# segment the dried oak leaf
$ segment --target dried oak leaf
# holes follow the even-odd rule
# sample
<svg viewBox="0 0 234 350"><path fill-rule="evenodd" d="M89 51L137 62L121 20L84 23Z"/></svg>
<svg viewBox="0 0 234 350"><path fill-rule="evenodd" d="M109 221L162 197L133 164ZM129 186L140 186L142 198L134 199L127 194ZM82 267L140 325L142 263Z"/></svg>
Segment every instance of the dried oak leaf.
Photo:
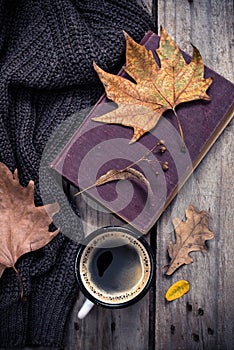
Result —
<svg viewBox="0 0 234 350"><path fill-rule="evenodd" d="M191 205L186 209L186 221L182 221L178 218L173 220L173 224L175 228L176 236L176 243L169 242L168 252L171 259L170 263L167 267L166 274L170 275L183 264L189 264L193 262L193 260L188 253L195 251L207 251L207 248L205 244L205 240L210 240L214 238L214 233L209 229L208 225L209 219L209 215L207 211L203 211L199 212Z"/></svg>
<svg viewBox="0 0 234 350"><path fill-rule="evenodd" d="M48 232L48 227L52 220L51 219L54 214L59 211L59 205L56 203L44 205L46 206L35 207L34 202L34 182L30 181L27 187L22 187L19 182L17 170L16 169L13 175L10 170L2 163L0 163L0 278L6 267L12 267L18 275L18 272L15 267L15 264L19 257L28 252L36 250L44 246L49 242L58 234L59 230L52 232Z"/></svg>
<svg viewBox="0 0 234 350"><path fill-rule="evenodd" d="M104 71L94 63L94 67L105 88L107 97L117 104L118 108L100 117L92 118L94 121L113 124L119 124L134 128L134 134L130 143L137 141L141 136L155 127L163 113L168 109L172 109L176 115L175 107L180 104L186 102L199 99L210 100L210 97L205 93L212 82L212 77L204 79L204 66L202 58L197 48L193 46L193 54L191 62L187 65L178 47L167 33L164 28L161 28L160 37L160 46L156 51L161 63L160 68L156 63L152 51L148 51L144 46L138 44L129 36L125 32L126 42L126 64L125 71L134 79L136 83L129 81L123 77L110 74ZM183 140L183 133L177 116L178 124L181 136Z"/></svg>

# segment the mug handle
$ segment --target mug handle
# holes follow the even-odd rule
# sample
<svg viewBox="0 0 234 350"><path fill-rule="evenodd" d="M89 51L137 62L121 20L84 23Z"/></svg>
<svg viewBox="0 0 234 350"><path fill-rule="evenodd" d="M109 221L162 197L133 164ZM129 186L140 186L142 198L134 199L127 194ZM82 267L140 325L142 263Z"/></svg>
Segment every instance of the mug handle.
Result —
<svg viewBox="0 0 234 350"><path fill-rule="evenodd" d="M81 319L85 318L92 308L93 308L94 304L95 303L93 303L88 299L86 299L82 306L77 315L78 318Z"/></svg>

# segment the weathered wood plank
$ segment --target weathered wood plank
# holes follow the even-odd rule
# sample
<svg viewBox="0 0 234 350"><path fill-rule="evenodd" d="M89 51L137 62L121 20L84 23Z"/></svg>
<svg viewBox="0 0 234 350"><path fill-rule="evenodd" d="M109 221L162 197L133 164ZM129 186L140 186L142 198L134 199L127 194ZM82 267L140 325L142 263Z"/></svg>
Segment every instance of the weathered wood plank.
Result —
<svg viewBox="0 0 234 350"><path fill-rule="evenodd" d="M193 0L195 1L181 0L177 1L173 0L158 0L158 21L159 25L163 25L171 36L175 39L182 49L191 54L192 50L191 43L200 49L205 64L230 80L233 80L233 61L234 47L233 42L234 38L233 19L233 4L232 0L226 0L222 1L216 0Z"/></svg>
<svg viewBox="0 0 234 350"><path fill-rule="evenodd" d="M156 290L156 322L155 349L177 350L182 349L204 349L208 350L219 349L232 349L234 344L233 329L233 320L234 310L232 297L234 284L233 251L234 247L233 230L233 216L232 211L234 199L233 190L234 181L232 176L233 160L233 125L229 125L195 172L193 176L183 188L177 197L167 210L157 225L157 263ZM199 48L206 64L230 80L234 80L232 64L233 50L233 0L222 1L216 0L201 1L170 0L166 1L158 0L158 20L174 38L183 50L190 51L190 41ZM167 248L170 240L175 238L168 223L178 214L182 218L185 209L190 202L199 209L209 210L211 218L210 225L215 233L215 239L208 243L208 253L191 253L194 260L193 265L184 266L170 278L163 275L163 266L168 263ZM191 290L187 295L180 299L171 303L165 302L164 296L167 289L172 283L180 279L187 279L191 284Z"/></svg>
<svg viewBox="0 0 234 350"><path fill-rule="evenodd" d="M77 314L85 298L81 294L72 313L66 339L67 346L64 348L67 350L81 349L90 350L95 348L95 350L114 350L133 349L137 350L148 349L149 310L149 295L145 296L140 302L125 309L115 310L114 311L100 307L94 307L84 320L77 319ZM108 212L92 200L83 196L83 209L82 218L86 235L98 228L110 225L121 226L126 224Z"/></svg>

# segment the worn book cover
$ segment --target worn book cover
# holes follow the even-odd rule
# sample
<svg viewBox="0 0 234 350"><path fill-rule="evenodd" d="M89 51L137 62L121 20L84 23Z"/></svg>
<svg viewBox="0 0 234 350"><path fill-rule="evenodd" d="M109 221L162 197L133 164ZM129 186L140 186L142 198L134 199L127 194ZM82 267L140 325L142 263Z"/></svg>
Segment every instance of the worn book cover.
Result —
<svg viewBox="0 0 234 350"><path fill-rule="evenodd" d="M100 116L116 108L116 105L103 95L67 144L55 160L51 166L67 180L81 190L91 187L85 193L113 212L142 233L147 233L178 192L181 187L192 173L231 120L234 109L234 85L223 77L205 66L205 77L213 77L213 82L207 92L212 101L199 100L181 104L176 109L184 134L186 152L181 151L181 140L176 119L172 111L166 111L161 118L157 126L135 143L128 144L132 137L132 128L119 125L97 123L91 118ZM147 186L137 179L130 179L122 181L113 181L97 187L93 185L97 179L111 169L123 169L139 159L157 144L159 140L163 140L167 150L163 153L159 151L148 154L147 157L133 167L142 173L150 183L152 194ZM159 44L159 36L149 31L140 43L154 52L156 60L159 64L155 50ZM164 172L161 165L168 161L169 169ZM187 63L191 60L191 57L184 53L182 53ZM129 79L123 68L119 74Z"/></svg>

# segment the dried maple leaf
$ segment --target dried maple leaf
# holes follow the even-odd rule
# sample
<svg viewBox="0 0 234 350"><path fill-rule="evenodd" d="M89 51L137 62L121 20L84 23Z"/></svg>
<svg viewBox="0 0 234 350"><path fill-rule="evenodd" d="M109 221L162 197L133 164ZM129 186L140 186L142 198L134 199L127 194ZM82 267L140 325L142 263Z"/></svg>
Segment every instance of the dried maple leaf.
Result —
<svg viewBox="0 0 234 350"><path fill-rule="evenodd" d="M48 227L52 220L51 219L54 214L59 211L59 205L56 203L44 205L46 206L35 207L34 202L34 182L30 181L27 187L22 187L19 182L17 170L12 174L8 168L2 163L0 163L0 277L6 267L12 267L16 272L19 278L19 274L15 267L15 264L19 257L28 252L39 249L49 242L58 234L59 230L52 232L48 232Z"/></svg>
<svg viewBox="0 0 234 350"><path fill-rule="evenodd" d="M155 127L163 113L168 109L172 109L176 116L181 136L184 144L184 139L182 129L175 109L177 105L186 102L199 99L210 100L210 97L205 93L212 82L212 78L204 79L204 66L202 58L197 48L193 46L193 54L191 62L187 65L178 47L165 30L161 27L160 38L160 46L156 51L161 63L160 67L157 65L152 52L147 50L144 46L138 44L125 33L126 41L126 66L125 71L134 79L136 84L120 76L115 76L104 71L94 63L94 67L104 85L106 93L108 98L117 103L118 108L100 117L92 118L95 121L114 124L119 124L134 128L134 134L130 143L134 142L147 132Z"/></svg>
<svg viewBox="0 0 234 350"><path fill-rule="evenodd" d="M204 241L214 239L214 233L209 229L208 224L209 220L209 216L208 212L204 211L198 212L191 204L186 211L186 221L182 221L178 218L173 220L173 224L175 228L176 236L176 243L169 242L168 252L171 259L169 266L167 266L166 274L170 275L183 264L189 264L193 262L193 260L188 253L195 251L208 251Z"/></svg>

